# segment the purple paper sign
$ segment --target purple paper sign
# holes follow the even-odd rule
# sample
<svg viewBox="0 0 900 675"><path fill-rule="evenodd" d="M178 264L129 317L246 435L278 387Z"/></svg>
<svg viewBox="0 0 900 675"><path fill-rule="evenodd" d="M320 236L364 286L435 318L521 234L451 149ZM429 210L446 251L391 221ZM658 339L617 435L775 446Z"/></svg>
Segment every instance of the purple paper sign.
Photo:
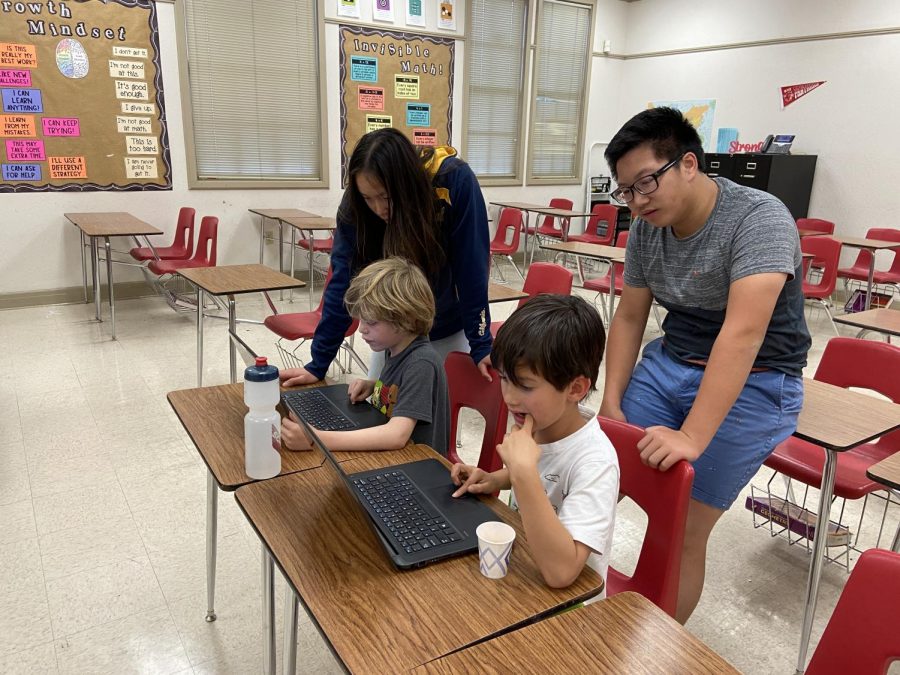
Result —
<svg viewBox="0 0 900 675"><path fill-rule="evenodd" d="M43 112L43 108L41 92L39 89L25 89L13 88L11 89L2 89L2 97L3 111L9 113L39 113Z"/></svg>
<svg viewBox="0 0 900 675"><path fill-rule="evenodd" d="M4 181L41 181L41 165L37 164L2 164L2 176Z"/></svg>
<svg viewBox="0 0 900 675"><path fill-rule="evenodd" d="M78 118L48 118L44 117L41 122L44 136L80 136L80 124Z"/></svg>
<svg viewBox="0 0 900 675"><path fill-rule="evenodd" d="M31 72L27 70L15 69L0 69L0 86L16 86L31 87Z"/></svg>
<svg viewBox="0 0 900 675"><path fill-rule="evenodd" d="M44 142L40 140L6 140L6 147L7 159L10 161L33 161L46 159L44 146Z"/></svg>

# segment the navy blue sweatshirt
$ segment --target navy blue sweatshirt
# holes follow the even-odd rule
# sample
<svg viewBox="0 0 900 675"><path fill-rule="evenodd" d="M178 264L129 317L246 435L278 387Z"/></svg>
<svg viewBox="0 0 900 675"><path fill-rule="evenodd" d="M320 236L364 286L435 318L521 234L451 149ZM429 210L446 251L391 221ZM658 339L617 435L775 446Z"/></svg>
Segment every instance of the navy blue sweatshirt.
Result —
<svg viewBox="0 0 900 675"><path fill-rule="evenodd" d="M447 261L435 279L430 279L436 303L436 316L429 338L434 341L464 330L469 343L473 360L476 364L491 353L490 317L487 296L490 237L485 203L475 175L466 163L454 156L443 158L432 182L437 198L444 200L441 238ZM332 277L325 291L322 317L316 329L311 349L312 360L305 368L321 380L334 358L352 320L344 305L344 296L351 279L359 270L354 267L357 242L356 225L342 218L349 195L345 193L338 215L331 260Z"/></svg>

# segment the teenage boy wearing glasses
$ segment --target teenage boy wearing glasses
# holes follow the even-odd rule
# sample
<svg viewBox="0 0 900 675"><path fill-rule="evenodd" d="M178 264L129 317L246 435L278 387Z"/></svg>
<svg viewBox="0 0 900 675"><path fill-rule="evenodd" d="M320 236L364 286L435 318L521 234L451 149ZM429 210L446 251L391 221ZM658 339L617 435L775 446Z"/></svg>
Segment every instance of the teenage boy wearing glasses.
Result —
<svg viewBox="0 0 900 675"><path fill-rule="evenodd" d="M693 464L695 475L684 546L676 618L684 624L696 607L703 589L707 543L713 528L776 445L794 432L803 400L802 371L811 342L803 311L801 255L796 224L785 206L775 197L721 178L711 179L703 173L703 149L697 132L677 110L657 107L636 115L620 129L604 153L618 187L611 196L629 206L634 218L627 245L622 296L608 336L605 387L600 414L644 427L647 432L639 444L642 462L663 472L682 458ZM667 308L662 337L649 343L635 366L653 300Z"/></svg>

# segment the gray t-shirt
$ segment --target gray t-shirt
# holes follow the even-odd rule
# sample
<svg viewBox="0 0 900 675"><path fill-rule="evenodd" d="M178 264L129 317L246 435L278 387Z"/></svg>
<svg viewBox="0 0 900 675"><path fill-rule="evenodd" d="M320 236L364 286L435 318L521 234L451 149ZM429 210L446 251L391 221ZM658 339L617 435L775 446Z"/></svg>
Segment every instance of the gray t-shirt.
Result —
<svg viewBox="0 0 900 675"><path fill-rule="evenodd" d="M385 351L385 363L370 400L373 405L389 417L399 416L418 420L410 439L414 442L428 445L443 456L447 456L449 437L449 396L443 364L426 336L419 336L398 355L392 356Z"/></svg>
<svg viewBox="0 0 900 675"><path fill-rule="evenodd" d="M663 325L665 349L679 360L707 360L722 325L731 283L750 275L777 272L789 274L777 301L754 367L767 367L795 376L801 376L811 342L803 310L801 253L796 225L789 211L778 199L767 193L736 184L724 178L716 178L719 191L713 211L703 227L688 237L678 240L670 228L655 227L639 217L631 227L626 250L624 281L628 286L649 288L655 299L669 311Z"/></svg>

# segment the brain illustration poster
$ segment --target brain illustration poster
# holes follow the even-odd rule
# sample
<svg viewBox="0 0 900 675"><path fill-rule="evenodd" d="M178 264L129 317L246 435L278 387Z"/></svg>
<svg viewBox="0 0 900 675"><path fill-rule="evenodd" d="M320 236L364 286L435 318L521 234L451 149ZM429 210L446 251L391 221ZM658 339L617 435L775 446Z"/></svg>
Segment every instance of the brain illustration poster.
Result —
<svg viewBox="0 0 900 675"><path fill-rule="evenodd" d="M0 192L171 190L171 170L163 96L155 3L150 0L52 0L29 2L0 0L0 170Z"/></svg>
<svg viewBox="0 0 900 675"><path fill-rule="evenodd" d="M341 26L341 142L342 180L346 183L346 163L364 133L385 127L394 127L405 133L415 145L446 145L450 143L451 135L454 48L454 39L352 26Z"/></svg>

